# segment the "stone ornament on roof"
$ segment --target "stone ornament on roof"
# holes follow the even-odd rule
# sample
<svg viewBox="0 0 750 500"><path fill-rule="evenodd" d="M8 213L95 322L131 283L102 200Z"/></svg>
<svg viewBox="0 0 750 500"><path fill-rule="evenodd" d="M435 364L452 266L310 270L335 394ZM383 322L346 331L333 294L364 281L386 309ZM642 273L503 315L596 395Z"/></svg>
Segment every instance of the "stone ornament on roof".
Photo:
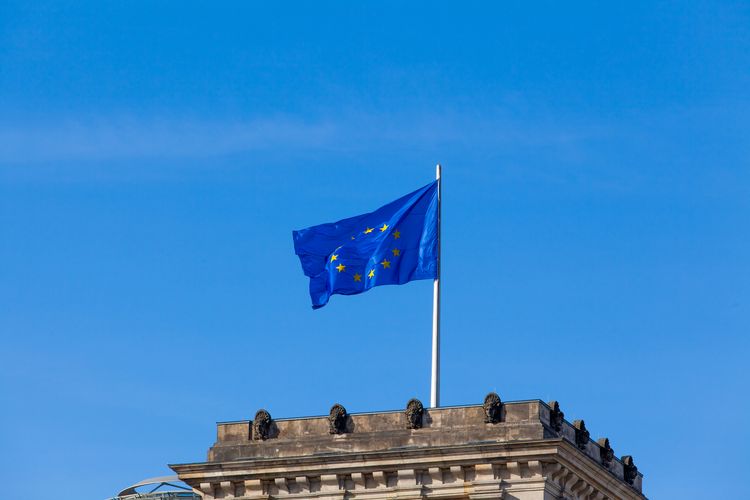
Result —
<svg viewBox="0 0 750 500"><path fill-rule="evenodd" d="M423 425L423 416L424 408L422 403L419 399L413 398L407 404L405 411L407 422L407 429L420 429Z"/></svg>
<svg viewBox="0 0 750 500"><path fill-rule="evenodd" d="M611 464L614 459L614 452L610 445L609 438L600 438L597 442L600 447L600 459L603 466L609 468Z"/></svg>
<svg viewBox="0 0 750 500"><path fill-rule="evenodd" d="M494 424L502 421L502 402L498 394L494 392L489 392L486 396L483 403L483 407L485 414L485 423L490 423Z"/></svg>
<svg viewBox="0 0 750 500"><path fill-rule="evenodd" d="M252 426L252 436L254 440L265 440L269 438L271 434L272 420L270 413L264 409L261 409L256 412Z"/></svg>
<svg viewBox="0 0 750 500"><path fill-rule="evenodd" d="M632 485L638 475L638 470L633 460L632 456L627 455L623 456L621 460L623 465L624 478L627 483Z"/></svg>
<svg viewBox="0 0 750 500"><path fill-rule="evenodd" d="M562 430L562 426L564 421L564 414L561 410L558 401L551 401L547 403L550 408L550 425L554 431L559 434Z"/></svg>
<svg viewBox="0 0 750 500"><path fill-rule="evenodd" d="M576 420L573 424L575 431L575 439L576 445L580 450L585 450L588 444L590 437L589 431L586 428L584 420Z"/></svg>
<svg viewBox="0 0 750 500"><path fill-rule="evenodd" d="M328 418L330 434L343 434L347 432L346 426L348 414L345 408L340 404L336 403L331 408Z"/></svg>

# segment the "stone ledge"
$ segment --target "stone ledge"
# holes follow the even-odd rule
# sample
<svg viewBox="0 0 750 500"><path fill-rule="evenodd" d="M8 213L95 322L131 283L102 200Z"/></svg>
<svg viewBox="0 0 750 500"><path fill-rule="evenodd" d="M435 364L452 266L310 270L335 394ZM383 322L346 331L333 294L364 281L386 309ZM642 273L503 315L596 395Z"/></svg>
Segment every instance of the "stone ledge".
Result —
<svg viewBox="0 0 750 500"><path fill-rule="evenodd" d="M462 445L446 448L414 448L409 450L372 452L334 456L306 456L291 460L282 458L257 458L225 462L175 465L171 466L185 482L199 488L207 498L248 498L274 500L282 497L317 498L330 494L346 493L346 497L392 498L397 491L401 497L404 489L413 490L416 496L454 497L459 493L468 491L473 495L486 491L515 490L530 482L542 483L543 487L569 493L574 498L603 491L601 498L644 499L639 490L608 474L602 474L600 465L581 454L577 447L562 438L521 442Z"/></svg>

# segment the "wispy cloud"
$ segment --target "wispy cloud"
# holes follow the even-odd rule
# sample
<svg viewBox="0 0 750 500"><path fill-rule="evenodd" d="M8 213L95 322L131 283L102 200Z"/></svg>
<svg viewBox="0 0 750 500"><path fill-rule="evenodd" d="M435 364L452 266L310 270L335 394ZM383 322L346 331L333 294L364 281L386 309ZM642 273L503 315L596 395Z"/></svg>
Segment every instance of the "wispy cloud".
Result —
<svg viewBox="0 0 750 500"><path fill-rule="evenodd" d="M225 120L170 117L106 117L62 118L44 122L0 122L0 163L24 164L59 160L100 160L130 158L171 158L200 157L256 151L277 151L281 152L318 150L363 151L384 147L428 147L439 144L462 148L485 149L511 143L515 147L569 147L600 131L573 124L565 126L526 122L505 116L471 115L457 113L399 114L344 112L332 117L305 119L289 116L277 116L239 120Z"/></svg>
<svg viewBox="0 0 750 500"><path fill-rule="evenodd" d="M281 117L243 121L224 121L166 118L111 117L113 118L63 119L54 122L10 123L0 124L0 162L27 163L42 161L79 159L94 160L147 157L186 157L216 155L246 151L294 146L300 148L316 148L329 142L335 133L334 127L324 122L312 123Z"/></svg>

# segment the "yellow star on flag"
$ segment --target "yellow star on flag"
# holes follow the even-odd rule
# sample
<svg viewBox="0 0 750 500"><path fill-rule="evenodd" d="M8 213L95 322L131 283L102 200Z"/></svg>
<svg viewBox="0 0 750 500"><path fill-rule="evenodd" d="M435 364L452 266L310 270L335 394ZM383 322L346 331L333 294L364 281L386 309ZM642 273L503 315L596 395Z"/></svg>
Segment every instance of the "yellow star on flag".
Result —
<svg viewBox="0 0 750 500"><path fill-rule="evenodd" d="M355 273L353 277L354 281L362 282L361 281L362 275L358 273Z"/></svg>
<svg viewBox="0 0 750 500"><path fill-rule="evenodd" d="M340 263L336 268L337 269L339 273L344 271L346 267L346 266Z"/></svg>
<svg viewBox="0 0 750 500"><path fill-rule="evenodd" d="M383 232L388 229L389 226L388 225L384 223L382 227L380 228L379 228L381 232Z"/></svg>
<svg viewBox="0 0 750 500"><path fill-rule="evenodd" d="M401 238L400 237L400 231L396 230L392 233L395 239Z"/></svg>
<svg viewBox="0 0 750 500"><path fill-rule="evenodd" d="M397 248L393 248L392 251L393 255L397 257L398 256L400 255L400 250Z"/></svg>
<svg viewBox="0 0 750 500"><path fill-rule="evenodd" d="M371 269L369 273L368 272L368 276L370 279L374 277L375 273L374 269Z"/></svg>
<svg viewBox="0 0 750 500"><path fill-rule="evenodd" d="M386 259L384 259L380 264L382 265L384 269L389 268L390 266L390 261L389 261Z"/></svg>
<svg viewBox="0 0 750 500"><path fill-rule="evenodd" d="M370 228L368 226L364 232L364 234L368 234L372 232L373 230L373 228Z"/></svg>
<svg viewBox="0 0 750 500"><path fill-rule="evenodd" d="M332 254L330 262L332 262L336 260L337 260L338 256L337 254Z"/></svg>

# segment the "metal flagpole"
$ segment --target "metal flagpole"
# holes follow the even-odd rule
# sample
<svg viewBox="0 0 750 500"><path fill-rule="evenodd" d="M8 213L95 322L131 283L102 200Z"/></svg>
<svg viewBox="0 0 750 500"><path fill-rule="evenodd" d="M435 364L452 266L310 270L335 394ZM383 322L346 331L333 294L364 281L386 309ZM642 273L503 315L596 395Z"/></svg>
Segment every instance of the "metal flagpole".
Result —
<svg viewBox="0 0 750 500"><path fill-rule="evenodd" d="M436 178L438 182L437 190L438 218L437 241L438 245L437 260L437 277L434 281L433 294L433 314L432 337L432 359L431 382L430 407L435 408L439 406L440 379L440 266L441 254L440 250L441 244L441 187L442 183L441 178L441 165L437 163L436 170Z"/></svg>

